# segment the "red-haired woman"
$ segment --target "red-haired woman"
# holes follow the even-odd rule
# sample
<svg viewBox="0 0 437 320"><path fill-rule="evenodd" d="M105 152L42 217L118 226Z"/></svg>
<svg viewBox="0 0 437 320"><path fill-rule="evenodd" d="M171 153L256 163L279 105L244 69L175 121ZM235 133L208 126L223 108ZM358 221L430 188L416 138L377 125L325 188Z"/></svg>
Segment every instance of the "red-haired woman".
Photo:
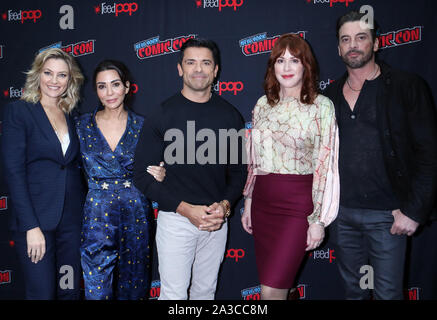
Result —
<svg viewBox="0 0 437 320"><path fill-rule="evenodd" d="M327 98L317 93L317 64L308 43L297 35L286 34L277 39L269 59L264 84L265 95L258 100L254 108L252 121L253 129L247 145L249 163L248 168L249 172L244 192L245 200L245 208L242 217L243 228L254 236L256 260L261 286L261 299L286 299L289 289L293 287L296 274L301 264L306 251L316 249L324 239L324 228L335 219L338 210L339 196L338 155L338 134L333 103Z"/></svg>

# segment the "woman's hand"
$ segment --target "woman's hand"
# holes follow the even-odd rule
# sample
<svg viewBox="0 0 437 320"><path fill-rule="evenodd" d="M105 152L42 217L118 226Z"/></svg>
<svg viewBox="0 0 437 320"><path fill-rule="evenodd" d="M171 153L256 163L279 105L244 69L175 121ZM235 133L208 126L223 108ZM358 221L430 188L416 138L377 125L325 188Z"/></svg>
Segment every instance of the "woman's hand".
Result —
<svg viewBox="0 0 437 320"><path fill-rule="evenodd" d="M27 248L28 257L31 259L32 263L37 263L42 260L44 256L46 251L46 247L45 238L40 228L36 226L36 228L31 229L26 232Z"/></svg>
<svg viewBox="0 0 437 320"><path fill-rule="evenodd" d="M241 219L243 229L248 233L251 234L253 233L252 229L251 218L251 205L252 199L250 198L246 198L244 204L244 210Z"/></svg>
<svg viewBox="0 0 437 320"><path fill-rule="evenodd" d="M325 236L324 227L318 224L314 223L311 223L309 227L307 233L307 244L306 251L309 251L314 249L318 247L322 242Z"/></svg>
<svg viewBox="0 0 437 320"><path fill-rule="evenodd" d="M164 179L166 174L166 170L164 167L164 162L160 162L160 165L158 166L148 166L147 168L147 172L153 176L158 182L162 182Z"/></svg>

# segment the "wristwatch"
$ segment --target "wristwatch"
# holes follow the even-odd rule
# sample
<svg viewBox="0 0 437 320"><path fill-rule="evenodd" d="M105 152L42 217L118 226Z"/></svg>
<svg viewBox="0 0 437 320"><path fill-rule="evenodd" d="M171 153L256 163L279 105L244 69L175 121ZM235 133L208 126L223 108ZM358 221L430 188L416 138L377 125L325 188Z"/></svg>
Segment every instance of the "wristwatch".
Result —
<svg viewBox="0 0 437 320"><path fill-rule="evenodd" d="M220 202L220 203L223 207L225 212L224 214L224 218L228 218L229 217L231 212L230 208L230 204L228 200L223 200L221 201Z"/></svg>

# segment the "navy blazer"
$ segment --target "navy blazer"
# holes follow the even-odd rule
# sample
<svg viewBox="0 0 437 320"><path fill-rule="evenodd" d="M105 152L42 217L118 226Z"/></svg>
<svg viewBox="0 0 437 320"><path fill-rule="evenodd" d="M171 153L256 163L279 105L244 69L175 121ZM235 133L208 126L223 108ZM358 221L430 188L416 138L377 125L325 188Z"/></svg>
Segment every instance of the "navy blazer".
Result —
<svg viewBox="0 0 437 320"><path fill-rule="evenodd" d="M73 223L81 223L83 203L85 190L81 174L79 156L79 143L71 116L65 115L70 137L70 144L64 157L59 141L41 104L35 104L19 100L8 104L4 107L3 122L2 149L1 151L10 198L11 219L10 228L15 231L24 232L35 227L39 227L45 231L55 230L64 212L64 199L69 196L73 207L66 210L74 217L69 217Z"/></svg>

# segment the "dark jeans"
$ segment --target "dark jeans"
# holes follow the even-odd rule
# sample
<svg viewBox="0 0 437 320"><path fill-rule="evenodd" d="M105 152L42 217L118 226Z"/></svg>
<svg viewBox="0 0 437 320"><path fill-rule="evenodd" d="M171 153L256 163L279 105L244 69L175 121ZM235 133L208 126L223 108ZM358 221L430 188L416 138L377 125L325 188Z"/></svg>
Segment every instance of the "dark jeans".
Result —
<svg viewBox="0 0 437 320"><path fill-rule="evenodd" d="M340 206L338 216L333 224L332 233L333 239L336 245L336 254L339 271L344 283L346 299L368 299L370 295L369 287L373 284L373 295L374 299L395 300L403 300L403 280L406 249L406 236L392 235L390 231L394 220L390 210L353 209ZM370 274L373 270L373 280Z"/></svg>

